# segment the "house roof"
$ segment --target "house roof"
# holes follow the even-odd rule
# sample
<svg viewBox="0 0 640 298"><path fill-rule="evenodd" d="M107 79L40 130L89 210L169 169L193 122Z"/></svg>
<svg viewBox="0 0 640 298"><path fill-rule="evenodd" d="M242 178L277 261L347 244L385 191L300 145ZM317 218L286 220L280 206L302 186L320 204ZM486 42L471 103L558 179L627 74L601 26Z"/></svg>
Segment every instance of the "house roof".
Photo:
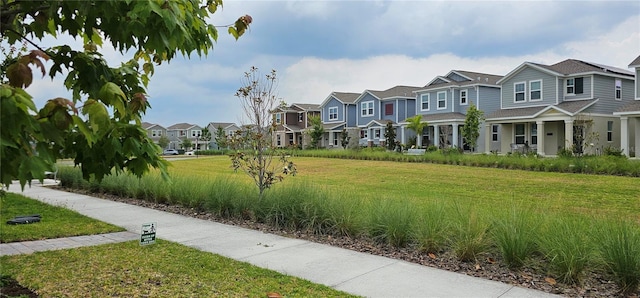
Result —
<svg viewBox="0 0 640 298"><path fill-rule="evenodd" d="M446 87L460 87L474 85L478 84L493 85L497 85L497 83L502 77L502 76L490 74L475 72L459 70L451 70L447 75L447 77L440 76L435 78L421 89L416 91L421 91L434 89ZM468 79L469 80L461 81L450 80L446 78L453 73L460 75ZM441 83L435 83L440 80L444 82Z"/></svg>
<svg viewBox="0 0 640 298"><path fill-rule="evenodd" d="M180 123L172 125L166 128L169 130L174 130L189 129L194 127L197 126L192 124L186 123Z"/></svg>
<svg viewBox="0 0 640 298"><path fill-rule="evenodd" d="M396 98L398 97L413 98L415 97L414 91L420 89L420 87L412 86L407 86L399 85L383 91L379 91L369 90L368 91L379 99Z"/></svg>
<svg viewBox="0 0 640 298"><path fill-rule="evenodd" d="M337 122L335 123L331 123L323 124L323 128L326 130L332 130L337 128L346 124L346 122Z"/></svg>
<svg viewBox="0 0 640 298"><path fill-rule="evenodd" d="M211 122L207 125L213 127L218 128L220 127L224 129L228 128L232 126L238 126L234 123L227 123L219 122L221 123L215 122Z"/></svg>
<svg viewBox="0 0 640 298"><path fill-rule="evenodd" d="M619 115L624 114L635 114L640 113L640 100L634 100L628 104L621 107L613 114Z"/></svg>
<svg viewBox="0 0 640 298"><path fill-rule="evenodd" d="M158 127L164 129L165 129L164 127L158 124L155 124L147 122L142 122L141 125L142 128L146 130L150 129L157 126Z"/></svg>
<svg viewBox="0 0 640 298"><path fill-rule="evenodd" d="M599 99L591 99L589 100L585 100L565 101L557 105L543 106L509 109L502 109L498 110L493 113L486 116L486 120L509 119L527 119L534 118L547 111L553 109L572 116L581 112L592 105L596 103Z"/></svg>
<svg viewBox="0 0 640 298"><path fill-rule="evenodd" d="M320 105L316 104L315 104L296 103L292 104L292 107L295 106L305 111L319 111L320 109Z"/></svg>
<svg viewBox="0 0 640 298"><path fill-rule="evenodd" d="M491 74L475 72L460 70L454 70L449 73L456 73L465 77L469 79L474 83L481 83L493 85L496 85L498 80L502 78L504 76Z"/></svg>
<svg viewBox="0 0 640 298"><path fill-rule="evenodd" d="M628 67L632 68L639 67L640 67L640 56L639 56L633 60L629 65Z"/></svg>
<svg viewBox="0 0 640 298"><path fill-rule="evenodd" d="M337 92L332 92L320 105L320 108L324 106L328 103L331 98L335 98L339 101L344 104L354 104L356 100L360 95L360 93Z"/></svg>
<svg viewBox="0 0 640 298"><path fill-rule="evenodd" d="M374 119L367 123L364 127L371 127L386 126L388 122L390 122L394 125L396 124L394 121L386 119L384 120Z"/></svg>
<svg viewBox="0 0 640 298"><path fill-rule="evenodd" d="M439 122L455 120L460 120L464 121L466 117L464 114L457 112L450 112L446 113L430 114L422 115L422 121L429 122L427 123ZM407 122L407 120L404 121Z"/></svg>
<svg viewBox="0 0 640 298"><path fill-rule="evenodd" d="M547 66L551 69L559 73L566 75L595 72L600 73L611 73L611 72L622 75L633 76L633 72L628 71L628 70L606 65L589 62L573 59L568 59L549 66Z"/></svg>

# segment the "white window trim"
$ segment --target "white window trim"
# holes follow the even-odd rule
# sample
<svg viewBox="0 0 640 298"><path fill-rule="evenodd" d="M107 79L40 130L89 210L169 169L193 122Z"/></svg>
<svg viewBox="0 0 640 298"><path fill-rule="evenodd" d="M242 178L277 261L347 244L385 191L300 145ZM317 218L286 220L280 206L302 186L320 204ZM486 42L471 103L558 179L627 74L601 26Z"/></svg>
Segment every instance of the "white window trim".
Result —
<svg viewBox="0 0 640 298"><path fill-rule="evenodd" d="M613 121L607 121L607 133L606 138L607 136L607 141L608 143L612 143L613 141L613 137L614 125ZM609 125L611 122L611 129L609 129ZM611 138L608 137L611 136Z"/></svg>
<svg viewBox="0 0 640 298"><path fill-rule="evenodd" d="M197 135L202 135L202 134L201 130L192 130L191 133L191 137L197 137Z"/></svg>
<svg viewBox="0 0 640 298"><path fill-rule="evenodd" d="M499 126L495 124L493 124L491 128L492 132L491 130L492 138L492 142L499 142L500 137L499 132ZM496 136L495 140L493 140L493 136L495 135ZM495 132L494 129L494 128L496 128Z"/></svg>
<svg viewBox="0 0 640 298"><path fill-rule="evenodd" d="M575 96L575 91L576 87L575 86L575 78L567 78L569 79L565 79L565 87L564 92L565 90L565 95L570 95ZM568 82L570 81L568 80L573 80L573 85L571 85L573 89L573 92L571 93L567 92L567 90L569 86Z"/></svg>
<svg viewBox="0 0 640 298"><path fill-rule="evenodd" d="M541 80L532 80L534 81L529 81L529 93L528 91L529 97L529 101L542 101L543 99L542 95L543 85L543 81ZM540 94L540 98L538 99L532 99L531 97L531 93L537 90L533 90L531 86L531 84L537 82L541 83L540 84L540 88L539 90Z"/></svg>
<svg viewBox="0 0 640 298"><path fill-rule="evenodd" d="M460 90L460 105L468 105L469 100L468 97L468 90L464 89L466 90ZM462 102L463 97L462 94L464 91L465 97L464 95L465 102Z"/></svg>
<svg viewBox="0 0 640 298"><path fill-rule="evenodd" d="M620 101L622 100L622 80L620 79L615 79L614 82L614 99ZM617 95L618 87L617 83L620 82L620 96L618 99Z"/></svg>
<svg viewBox="0 0 640 298"><path fill-rule="evenodd" d="M331 121L338 120L338 107L332 107L328 108L328 120ZM332 110L335 110L335 113L332 113ZM332 117L332 114L335 114L335 117Z"/></svg>
<svg viewBox="0 0 640 298"><path fill-rule="evenodd" d="M281 124L282 122L282 117L281 113L276 113L275 118L276 124Z"/></svg>
<svg viewBox="0 0 640 298"><path fill-rule="evenodd" d="M447 91L438 91L436 95L437 101L436 99L437 110L443 110L447 109ZM444 107L441 108L439 102L440 104L440 97L439 95L441 94L444 93Z"/></svg>
<svg viewBox="0 0 640 298"><path fill-rule="evenodd" d="M429 93L425 93L420 95L420 101L419 103L421 112L422 111L430 111L430 95ZM427 108L428 109L423 109L423 103L426 96Z"/></svg>
<svg viewBox="0 0 640 298"><path fill-rule="evenodd" d="M513 89L514 100L513 98L514 103L519 103L528 101L527 100L527 95L526 97L527 91L526 93L527 86L526 82L514 82ZM516 96L519 92L516 91L516 85L518 85L520 84L524 85L524 90L522 91L524 99L522 101L518 101L516 100L517 96Z"/></svg>
<svg viewBox="0 0 640 298"><path fill-rule="evenodd" d="M298 115L298 120L299 122L303 122L304 118L304 114L303 112L299 112Z"/></svg>
<svg viewBox="0 0 640 298"><path fill-rule="evenodd" d="M374 109L374 102L372 101L361 102L361 116L364 117L369 117L374 116L375 112L376 111L372 111L372 113L368 113L369 108L369 104L371 104L371 108Z"/></svg>

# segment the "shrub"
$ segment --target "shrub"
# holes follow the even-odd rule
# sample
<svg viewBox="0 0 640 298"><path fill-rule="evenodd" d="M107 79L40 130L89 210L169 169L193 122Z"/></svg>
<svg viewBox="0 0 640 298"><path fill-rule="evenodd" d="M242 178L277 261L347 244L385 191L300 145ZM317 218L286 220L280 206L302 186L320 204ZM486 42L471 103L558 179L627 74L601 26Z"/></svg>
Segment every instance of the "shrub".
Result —
<svg viewBox="0 0 640 298"><path fill-rule="evenodd" d="M495 242L499 249L505 262L510 269L516 269L523 266L526 259L532 255L536 250L536 240L538 236L538 229L539 223L529 210L512 208L510 212L496 217L493 227L492 232Z"/></svg>
<svg viewBox="0 0 640 298"><path fill-rule="evenodd" d="M452 249L457 258L461 261L466 262L476 260L478 256L486 252L489 247L488 234L489 224L478 214L476 210L462 210L460 206L457 206L457 218L454 220L452 228Z"/></svg>
<svg viewBox="0 0 640 298"><path fill-rule="evenodd" d="M632 222L623 222L605 222L599 225L600 228L597 235L597 241L600 255L610 273L614 276L614 279L625 295L634 293L637 290L640 283L640 227L636 224Z"/></svg>
<svg viewBox="0 0 640 298"><path fill-rule="evenodd" d="M430 252L434 253L442 251L445 247L449 238L450 225L447 219L448 215L444 204L437 202L424 208L418 215L418 219L415 224L413 238L416 243L419 250L423 252Z"/></svg>
<svg viewBox="0 0 640 298"><path fill-rule="evenodd" d="M613 147L614 146L608 146L603 149L603 155L607 156L622 157L626 157L622 149Z"/></svg>
<svg viewBox="0 0 640 298"><path fill-rule="evenodd" d="M411 237L411 229L415 216L415 212L410 204L401 203L387 199L384 199L378 202L372 202L375 206L370 206L370 216L368 229L371 237L376 241L382 243L387 243L395 247L406 247Z"/></svg>

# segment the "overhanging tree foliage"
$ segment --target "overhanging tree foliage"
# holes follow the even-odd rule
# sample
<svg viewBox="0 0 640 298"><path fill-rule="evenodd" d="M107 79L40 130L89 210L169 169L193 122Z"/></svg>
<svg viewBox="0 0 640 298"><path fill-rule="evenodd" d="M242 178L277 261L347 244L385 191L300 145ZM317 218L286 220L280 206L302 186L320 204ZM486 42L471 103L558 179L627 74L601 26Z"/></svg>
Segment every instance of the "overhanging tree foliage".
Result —
<svg viewBox="0 0 640 298"><path fill-rule="evenodd" d="M166 162L158 156L159 150L141 127L141 117L150 106L147 100L146 88L155 66L172 59L178 54L189 56L194 53L200 56L205 55L211 50L218 36L217 28L207 22L222 4L222 0L196 0L174 1L154 0L138 1L39 1L1 0L0 30L2 41L10 45L26 42L35 48L29 52L6 56L2 64L2 86L0 90L1 144L0 182L8 187L15 178L19 180L22 186L34 179L44 179L44 171L51 170L57 158L65 155L73 157L75 164L81 167L84 177L100 179L113 172L129 171L139 177L149 171L150 167L159 168L166 177ZM52 96L43 107L36 107L31 95L25 90L33 81L32 66L44 75L48 74L43 61L50 61L52 65L48 72L49 76L66 75L63 85L73 93L72 99ZM105 41L121 52L136 50L134 58L116 67L110 67L98 50ZM63 44L45 49L36 44L33 39L48 36L57 37L60 33L84 40L83 49L75 49ZM246 31L252 19L247 15L241 17L233 24L225 26L236 39Z"/></svg>
<svg viewBox="0 0 640 298"><path fill-rule="evenodd" d="M471 151L474 151L477 144L477 140L479 136L480 132L480 126L482 121L484 120L483 111L477 109L477 108L472 102L466 112L465 124L462 128L462 135L468 145L471 149Z"/></svg>
<svg viewBox="0 0 640 298"><path fill-rule="evenodd" d="M244 112L250 123L242 126L247 129L235 133L231 140L233 148L237 148L235 153L231 154L232 166L235 170L241 169L251 177L258 188L260 200L264 197L264 192L274 184L283 180L285 175L296 175L295 165L289 159L288 155L273 145L271 134L276 126L272 113L276 100L276 87L277 79L275 70L273 70L263 78L256 67L251 67L250 71L244 73L243 85L234 95L239 98Z"/></svg>

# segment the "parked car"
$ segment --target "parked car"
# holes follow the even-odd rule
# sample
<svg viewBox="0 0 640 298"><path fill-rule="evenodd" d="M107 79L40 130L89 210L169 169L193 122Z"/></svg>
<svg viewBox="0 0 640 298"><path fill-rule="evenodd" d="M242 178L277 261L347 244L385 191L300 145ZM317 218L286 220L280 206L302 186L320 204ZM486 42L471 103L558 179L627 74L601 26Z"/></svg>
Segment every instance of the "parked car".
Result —
<svg viewBox="0 0 640 298"><path fill-rule="evenodd" d="M194 151L189 151L185 152L185 155L194 155L195 154Z"/></svg>
<svg viewBox="0 0 640 298"><path fill-rule="evenodd" d="M163 155L177 155L180 153L177 150L173 149L166 149L163 151Z"/></svg>

